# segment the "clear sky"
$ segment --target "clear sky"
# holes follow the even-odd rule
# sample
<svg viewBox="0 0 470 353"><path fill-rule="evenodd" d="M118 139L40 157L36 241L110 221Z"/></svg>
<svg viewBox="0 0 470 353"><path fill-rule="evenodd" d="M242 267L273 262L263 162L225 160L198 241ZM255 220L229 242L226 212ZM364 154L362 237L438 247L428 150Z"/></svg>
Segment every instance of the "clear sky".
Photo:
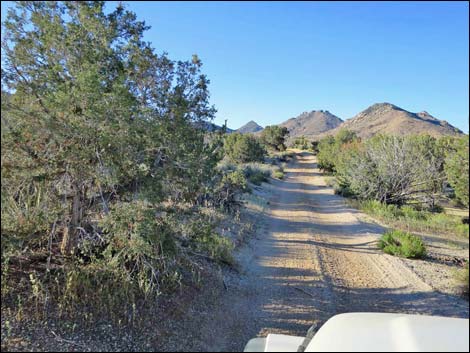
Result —
<svg viewBox="0 0 470 353"><path fill-rule="evenodd" d="M189 59L193 53L198 54L204 64L203 69L210 79L211 100L218 110L215 122L221 124L227 118L229 127L237 128L252 119L264 126L281 122L309 110L327 110L343 119L350 118L373 103L389 102L414 112L425 110L436 117L446 120L468 133L469 126L469 3L463 2L290 2L127 2L127 6L152 27L145 36L159 52L167 51L172 59ZM4 7L9 5L2 3L2 19Z"/></svg>

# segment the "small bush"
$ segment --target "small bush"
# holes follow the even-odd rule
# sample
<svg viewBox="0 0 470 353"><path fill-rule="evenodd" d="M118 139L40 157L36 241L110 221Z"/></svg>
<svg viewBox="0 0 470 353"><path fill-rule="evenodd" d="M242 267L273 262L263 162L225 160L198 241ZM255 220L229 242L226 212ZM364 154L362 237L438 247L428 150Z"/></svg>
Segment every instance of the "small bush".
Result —
<svg viewBox="0 0 470 353"><path fill-rule="evenodd" d="M295 148L303 150L308 150L312 148L312 145L310 141L304 136L300 136L295 139L292 144L292 147Z"/></svg>
<svg viewBox="0 0 470 353"><path fill-rule="evenodd" d="M243 171L247 179L252 183L259 186L262 182L267 182L269 177L271 176L273 172L275 167L268 165L261 164L257 163L247 164L243 165Z"/></svg>
<svg viewBox="0 0 470 353"><path fill-rule="evenodd" d="M241 170L236 170L227 174L223 176L222 182L226 184L230 184L233 188L239 190L243 192L248 191L249 189L247 182L247 180L244 174Z"/></svg>
<svg viewBox="0 0 470 353"><path fill-rule="evenodd" d="M237 169L237 165L225 159L226 160L221 161L217 166L217 169L223 173L226 174L226 173L235 171Z"/></svg>
<svg viewBox="0 0 470 353"><path fill-rule="evenodd" d="M469 295L469 266L467 262L467 265L465 269L460 270L455 273L455 278L457 285L459 288L462 294L466 296L468 299Z"/></svg>
<svg viewBox="0 0 470 353"><path fill-rule="evenodd" d="M410 233L394 230L389 231L383 235L379 242L379 246L385 253L401 257L410 258L423 258L426 254L426 249L424 243L421 238L417 236Z"/></svg>
<svg viewBox="0 0 470 353"><path fill-rule="evenodd" d="M284 172L280 171L282 170L278 170L273 172L273 177L277 179L283 179L284 177Z"/></svg>
<svg viewBox="0 0 470 353"><path fill-rule="evenodd" d="M195 249L205 254L208 254L213 260L231 265L235 262L232 256L232 251L234 246L231 240L222 236L215 232L212 225L204 219L200 219L190 224L189 229L191 240Z"/></svg>
<svg viewBox="0 0 470 353"><path fill-rule="evenodd" d="M427 219L426 214L423 212L418 210L411 206L403 206L402 208L401 206L401 211L402 217L412 219L419 220L423 220Z"/></svg>
<svg viewBox="0 0 470 353"><path fill-rule="evenodd" d="M267 176L264 174L260 172L256 172L252 174L248 177L248 180L252 183L256 185L260 185L263 182L267 182L268 180Z"/></svg>

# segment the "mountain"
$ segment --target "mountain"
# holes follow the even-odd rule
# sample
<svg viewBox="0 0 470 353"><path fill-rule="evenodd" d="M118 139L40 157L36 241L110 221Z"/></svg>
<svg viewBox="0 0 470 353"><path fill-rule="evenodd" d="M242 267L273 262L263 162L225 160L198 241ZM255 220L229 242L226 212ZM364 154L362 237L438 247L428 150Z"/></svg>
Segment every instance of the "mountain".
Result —
<svg viewBox="0 0 470 353"><path fill-rule="evenodd" d="M256 122L252 120L250 121L238 129L237 128L236 132L243 133L255 133L260 131L263 130L263 127L256 123Z"/></svg>
<svg viewBox="0 0 470 353"><path fill-rule="evenodd" d="M285 127L289 130L288 144L292 140L297 137L303 136L311 138L319 135L337 127L343 122L341 119L326 110L321 110L315 111L305 112L294 118L292 118L278 125Z"/></svg>
<svg viewBox="0 0 470 353"><path fill-rule="evenodd" d="M413 113L389 103L377 103L344 122L338 127L330 131L323 135L328 135L337 133L340 129L345 128L354 131L359 136L365 138L372 136L378 133L384 133L397 135L418 134L426 133L436 137L444 135L458 135L464 133L444 120L437 119L425 111L417 113Z"/></svg>

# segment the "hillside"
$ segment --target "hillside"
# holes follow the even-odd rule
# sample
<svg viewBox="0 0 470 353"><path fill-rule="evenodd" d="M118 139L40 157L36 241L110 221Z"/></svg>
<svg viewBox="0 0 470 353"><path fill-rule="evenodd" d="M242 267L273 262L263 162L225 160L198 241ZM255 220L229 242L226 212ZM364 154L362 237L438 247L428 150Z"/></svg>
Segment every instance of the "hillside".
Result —
<svg viewBox="0 0 470 353"><path fill-rule="evenodd" d="M255 133L260 131L263 130L263 127L256 123L256 122L252 120L250 121L238 129L237 128L236 132L243 133Z"/></svg>
<svg viewBox="0 0 470 353"><path fill-rule="evenodd" d="M325 134L335 134L340 129L345 128L356 132L358 136L365 138L372 136L378 133L383 133L399 135L416 134L427 133L433 136L452 135L462 134L462 131L443 120L437 119L425 111L417 113L413 113L389 103L378 103L371 106L350 119L344 122L334 130L329 131Z"/></svg>
<svg viewBox="0 0 470 353"><path fill-rule="evenodd" d="M292 118L278 125L286 127L289 131L289 141L297 137L304 136L311 138L319 135L335 128L339 126L343 121L339 118L326 110L321 110L315 111L305 112L294 118Z"/></svg>
<svg viewBox="0 0 470 353"><path fill-rule="evenodd" d="M222 126L220 126L211 122L207 121L202 121L195 124L196 127L199 127L198 126L208 131L209 132L213 132L218 131L222 129ZM236 131L227 127L226 130L227 133L231 133Z"/></svg>

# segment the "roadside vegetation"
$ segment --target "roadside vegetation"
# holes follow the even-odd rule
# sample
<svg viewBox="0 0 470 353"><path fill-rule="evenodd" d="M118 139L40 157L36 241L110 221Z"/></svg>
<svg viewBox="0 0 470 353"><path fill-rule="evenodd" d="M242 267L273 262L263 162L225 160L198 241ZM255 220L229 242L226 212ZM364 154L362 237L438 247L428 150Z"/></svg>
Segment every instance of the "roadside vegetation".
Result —
<svg viewBox="0 0 470 353"><path fill-rule="evenodd" d="M426 246L421 237L411 233L415 233L444 236L450 239L469 238L468 214L469 194L468 136L436 138L426 135L399 137L400 136L378 135L362 141L353 132L343 129L335 136L328 136L318 142L317 158L319 167L327 174L327 183L334 187L336 193L349 198L349 203L392 228L379 240L379 247L386 253L407 258L427 258ZM457 271L460 282L459 286L468 292L468 269ZM459 216L445 212L444 205L452 204L463 211L466 216ZM458 263L463 263L459 258Z"/></svg>
<svg viewBox="0 0 470 353"><path fill-rule="evenodd" d="M454 277L456 281L458 287L460 287L461 292L466 296L468 300L470 292L469 287L469 266L468 262L466 266L464 269L458 270L455 273Z"/></svg>
<svg viewBox="0 0 470 353"><path fill-rule="evenodd" d="M154 323L160 299L198 287L222 266L233 266L234 240L225 235L235 222L240 222L241 195L270 178L283 179L283 165L291 156L284 143L287 130L274 127L267 128L260 138L250 135L226 134L224 130L209 132L203 126L214 117L215 108L209 105L208 79L202 72L202 63L196 55L186 61L176 61L156 52L142 37L148 27L120 4L107 15L104 11L105 2L18 2L8 14L4 23L5 37L2 43L1 197L2 349L4 332L16 322L19 329L22 320L35 320L46 323L69 319L75 325L97 325L102 322L124 327L136 328ZM7 324L2 320L8 312Z"/></svg>
<svg viewBox="0 0 470 353"><path fill-rule="evenodd" d="M462 207L468 207L468 136L457 138L443 137L439 139L425 135L400 137L396 136L378 135L363 141L350 131L342 130L335 136L330 136L319 141L318 166L333 177L329 181L337 193L358 200L357 205L366 212L392 223L418 231L430 231L445 232L468 236L468 217L463 219L456 216L445 214L440 201L447 199Z"/></svg>
<svg viewBox="0 0 470 353"><path fill-rule="evenodd" d="M293 142L292 143L291 147L294 148L307 151L310 150L312 150L312 142L304 136L300 136L300 137L295 138Z"/></svg>
<svg viewBox="0 0 470 353"><path fill-rule="evenodd" d="M241 195L270 178L283 178L283 165L291 155L285 149L284 139L286 130L271 128L261 138L222 131L210 132L200 127L212 119L216 110L209 103L208 79L202 72L202 63L196 55L186 61L176 61L156 52L142 37L148 27L120 4L107 15L104 11L105 2L19 2L9 12L4 23L5 37L2 43L1 197L2 349L4 332L27 327L21 322L73 322L73 327L103 323L130 328L152 325L158 317L155 312L164 298L198 288L223 266L233 266L234 240L226 235L240 219Z"/></svg>
<svg viewBox="0 0 470 353"><path fill-rule="evenodd" d="M462 222L462 217L438 212L432 212L407 205L400 207L393 205L387 205L375 200L352 200L351 203L354 207L358 208L368 214L392 227L403 230L415 232L441 234L457 235L463 237L468 237L469 233L469 225Z"/></svg>
<svg viewBox="0 0 470 353"><path fill-rule="evenodd" d="M410 233L405 232L401 231L394 230L386 232L379 241L379 246L385 253L401 257L418 259L416 258L423 258L426 254L426 249L423 240L419 237Z"/></svg>
<svg viewBox="0 0 470 353"><path fill-rule="evenodd" d="M286 127L282 127L275 125L270 126L266 126L261 133L261 141L269 148L275 151L285 151L286 149L285 139L288 134L288 131Z"/></svg>

